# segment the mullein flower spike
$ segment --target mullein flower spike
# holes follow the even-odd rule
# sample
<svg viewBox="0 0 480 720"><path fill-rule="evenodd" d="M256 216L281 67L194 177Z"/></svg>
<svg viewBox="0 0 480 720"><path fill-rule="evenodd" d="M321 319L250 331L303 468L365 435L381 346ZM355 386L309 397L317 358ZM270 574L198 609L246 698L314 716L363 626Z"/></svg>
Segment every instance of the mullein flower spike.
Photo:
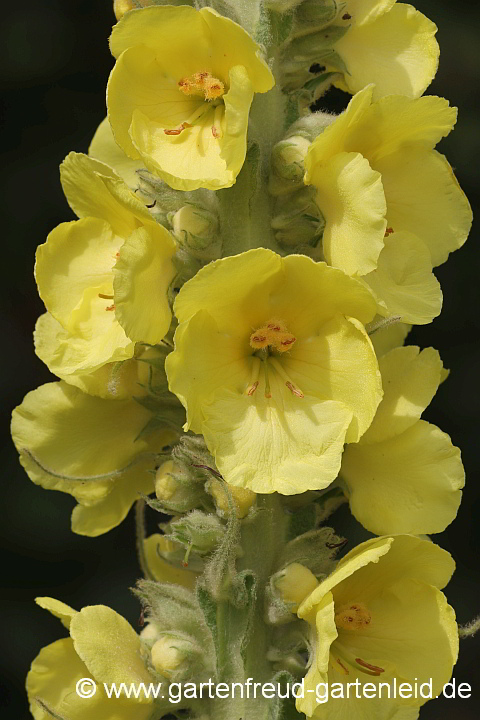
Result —
<svg viewBox="0 0 480 720"><path fill-rule="evenodd" d="M396 683L430 683L435 696L450 679L458 651L458 627L442 591L455 567L449 554L423 536L443 531L456 517L465 478L459 450L443 431L420 418L447 375L436 349L405 345L410 327L431 322L441 312L442 292L432 271L465 243L471 223L471 209L446 159L434 147L454 126L457 112L441 97L421 96L435 74L438 60L435 25L413 7L390 0L211 0L211 6L187 0L115 0L110 48L116 61L108 82L107 115L94 134L87 155L71 152L61 165L61 183L77 219L57 226L36 253L35 278L46 309L35 329L35 351L59 380L34 389L13 412L12 436L27 474L36 485L73 495L72 531L95 537L119 525L135 503L136 543L143 576L134 591L143 605L139 635L115 610L96 604L78 612L56 599L37 598L38 604L58 617L71 634L41 650L27 677L27 691L34 720L160 720L177 714L186 720L275 720L311 717L321 720L416 720L423 698L392 695ZM178 685L241 686L247 678L279 688L276 696L178 694ZM374 537L337 558L350 538L335 534L336 510L348 502L351 513ZM335 84L354 95L343 113L313 112L309 106ZM163 687L158 695L107 696L103 683ZM387 685L391 695L347 696L346 685L356 682L375 691ZM296 681L306 689L294 707L283 692ZM77 682L96 683L96 693L82 698ZM344 699L319 695L319 689L334 686ZM147 533L147 523L157 511L158 527Z"/></svg>

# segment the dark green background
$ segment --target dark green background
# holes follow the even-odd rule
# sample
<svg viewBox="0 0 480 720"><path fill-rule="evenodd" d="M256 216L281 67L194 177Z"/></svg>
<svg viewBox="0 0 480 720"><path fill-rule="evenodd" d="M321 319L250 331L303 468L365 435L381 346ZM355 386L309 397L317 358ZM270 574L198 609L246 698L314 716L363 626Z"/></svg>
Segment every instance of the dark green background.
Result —
<svg viewBox="0 0 480 720"><path fill-rule="evenodd" d="M9 414L25 393L51 378L33 352L32 333L36 317L43 311L32 276L35 248L58 222L73 219L59 185L58 165L70 150L86 151L91 137L105 113L105 85L112 63L106 42L114 19L109 0L29 0L4 2L0 11L1 144L4 155L1 174L2 232L1 261L1 353L4 365L0 378L2 394L2 418L5 441L1 449L2 494L0 524L4 553L0 572L2 587L0 658L2 717L23 720L30 717L23 688L28 666L40 648L65 634L60 623L32 603L36 595L51 595L79 608L86 604L105 603L137 624L140 608L127 589L139 575L134 550L132 517L102 538L91 539L73 535L68 524L73 501L66 495L46 491L30 483L20 466L8 435ZM446 366L453 370L449 380L440 389L425 417L445 430L462 449L467 475L467 485L459 517L436 541L453 553L459 568L446 592L462 624L480 610L478 544L479 532L479 395L480 349L477 341L480 325L478 296L479 257L475 227L465 248L455 253L437 273L445 294L443 313L433 324L413 331L410 342L438 348ZM449 0L418 0L416 6L439 25L438 37L442 51L439 73L428 92L445 96L461 109L457 129L441 145L478 215L480 143L477 122L480 11L478 3L453 3ZM478 718L480 691L478 639L462 642L460 659L453 676L474 686L472 700L436 700L421 711L422 720L440 720L456 717L469 720ZM324 102L329 108L342 96L336 93ZM346 516L339 518L340 531Z"/></svg>

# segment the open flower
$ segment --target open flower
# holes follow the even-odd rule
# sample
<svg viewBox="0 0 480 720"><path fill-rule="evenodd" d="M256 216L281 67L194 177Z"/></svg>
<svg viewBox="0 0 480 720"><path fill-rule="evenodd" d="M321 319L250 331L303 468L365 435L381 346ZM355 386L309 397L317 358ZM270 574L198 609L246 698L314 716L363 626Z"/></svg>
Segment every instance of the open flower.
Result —
<svg viewBox="0 0 480 720"><path fill-rule="evenodd" d="M138 698L123 695L119 698L107 696L102 684L125 683L128 688L132 682L137 686L143 682L147 688L155 679L148 669L148 650L143 648L141 640L128 622L111 608L101 605L86 606L79 613L58 600L44 597L36 599L37 604L54 614L69 631L70 637L59 640L43 648L33 662L27 677L26 686L32 714L36 720L46 720L53 717L74 720L129 720L134 717L138 720L148 720L152 713L153 699L140 693ZM82 679L87 681L77 691L77 683Z"/></svg>
<svg viewBox="0 0 480 720"><path fill-rule="evenodd" d="M291 494L328 486L337 475L344 442L356 441L368 428L382 395L376 357L364 326L375 314L375 300L362 284L324 263L316 263L306 256L293 255L283 258L267 249L257 249L211 263L184 285L177 297L174 308L180 324L175 335L175 351L167 357L166 368L170 387L187 409L187 428L203 435L220 471L228 483L263 493L278 492Z"/></svg>
<svg viewBox="0 0 480 720"><path fill-rule="evenodd" d="M153 417L152 413L134 400L109 400L91 396L64 382L47 383L27 394L22 403L12 413L12 436L20 456L20 460L31 480L44 488L66 492L79 501L72 514L72 530L80 534L94 536L104 533L122 522L134 502L143 494L151 494L154 489L154 470L157 465L160 451L175 439L175 433L149 424Z"/></svg>
<svg viewBox="0 0 480 720"><path fill-rule="evenodd" d="M273 75L259 54L259 47L239 25L208 8L199 11L187 6L154 6L128 12L114 28L110 41L111 50L117 61L109 80L107 97L108 115L116 141L129 157L142 159L149 170L163 178L170 186L182 190L191 190L203 187L215 190L233 184L244 162L246 151L246 138L249 112L254 93L267 91L275 85Z"/></svg>
<svg viewBox="0 0 480 720"><path fill-rule="evenodd" d="M341 79L334 82L338 87L352 94L375 82L375 99L394 93L412 97L420 97L434 77L438 66L439 47L435 37L437 26L412 6L391 0L346 0L346 2L325 4L316 0L307 0L298 6L296 10L298 33L287 47L287 68L293 76L287 79L291 86L305 81L305 65L315 63L324 66L324 71L339 73Z"/></svg>
<svg viewBox="0 0 480 720"><path fill-rule="evenodd" d="M311 625L311 662L305 681L305 696L297 701L297 709L310 717L340 720L355 717L382 720L404 717L415 717L415 709L425 703L431 690L424 688L427 698L401 697L398 691L400 683L410 683L412 687L431 682L432 697L437 696L450 678L458 653L458 633L454 612L440 590L447 584L454 570L454 563L449 553L429 541L408 535L371 539L356 547L340 561L335 571L324 580L301 603L297 615ZM333 699L321 704L316 704L315 687L320 683L337 684L342 687L344 700ZM357 697L354 688L347 697L346 684L358 682L367 690L367 683L371 684L369 695ZM397 694L393 695L393 681L397 680ZM392 695L388 700L387 685Z"/></svg>
<svg viewBox="0 0 480 720"><path fill-rule="evenodd" d="M396 533L428 534L442 532L455 517L460 503L465 476L459 449L453 446L449 436L433 425L420 419L421 414L431 401L442 379L443 366L438 353L432 347L419 352L418 346L398 347L380 358L379 363L384 391L384 395L372 424L357 444L347 446L342 459L341 477L346 486L352 513L368 530L377 534Z"/></svg>
<svg viewBox="0 0 480 720"><path fill-rule="evenodd" d="M166 291L174 275L172 259L176 244L168 231L153 220L148 211L110 168L87 156L71 153L61 166L62 184L69 204L81 219L61 224L50 233L47 241L37 249L35 273L40 295L50 314L40 319L36 331L36 351L52 372L68 381L70 376L89 374L109 363L126 360L134 355L135 342L159 343L168 330L172 318Z"/></svg>
<svg viewBox="0 0 480 720"><path fill-rule="evenodd" d="M471 225L471 209L445 158L433 149L436 143L453 128L457 112L442 98L429 96L413 99L398 95L389 96L372 103L373 86L369 86L355 95L347 109L316 138L307 151L305 182L316 187L316 202L325 218L323 250L327 262L351 275L360 276L371 286L379 301L379 312L401 316L406 323L429 323L440 311L442 298L440 288L432 273L432 267L444 263L450 252L460 247L466 239Z"/></svg>

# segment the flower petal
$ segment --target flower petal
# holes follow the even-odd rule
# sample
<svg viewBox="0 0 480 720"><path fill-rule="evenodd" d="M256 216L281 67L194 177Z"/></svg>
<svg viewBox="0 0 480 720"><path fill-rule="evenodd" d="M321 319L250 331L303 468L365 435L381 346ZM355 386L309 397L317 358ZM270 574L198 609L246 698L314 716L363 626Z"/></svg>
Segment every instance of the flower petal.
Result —
<svg viewBox="0 0 480 720"><path fill-rule="evenodd" d="M335 45L335 50L346 64L348 71L344 76L344 80L350 92L355 93L370 83L375 83L374 98L396 93L412 97L419 97L432 81L438 66L439 48L434 36L437 30L436 25L410 5L397 3L387 12L379 16L372 22L352 26L349 30Z"/></svg>
<svg viewBox="0 0 480 720"><path fill-rule="evenodd" d="M62 602L50 597L38 597L34 599L38 605L60 619L63 625L68 629L72 618L76 613L77 611Z"/></svg>
<svg viewBox="0 0 480 720"><path fill-rule="evenodd" d="M360 25L372 22L378 17L389 11L397 0L348 0L347 5L348 13L352 15L352 20L356 25Z"/></svg>
<svg viewBox="0 0 480 720"><path fill-rule="evenodd" d="M415 424L431 401L435 394L441 381L441 375L443 366L438 351L432 348L421 350L415 346L407 346L394 349L380 358L379 363L384 391L384 395L372 424L362 438L361 444L376 443L400 434Z"/></svg>
<svg viewBox="0 0 480 720"><path fill-rule="evenodd" d="M125 473L130 465L145 456L151 457L151 468L154 467L153 449L161 449L162 434L136 440L137 436L151 417L151 413L133 400L106 400L90 396L63 382L45 384L27 394L22 404L13 411L12 422L12 435L23 465L32 481L48 489L60 490L69 493L84 504L93 504L103 499L112 491L114 482Z"/></svg>
<svg viewBox="0 0 480 720"><path fill-rule="evenodd" d="M465 475L458 448L452 445L450 438L435 426L420 420L400 435L374 444L348 445L343 456L341 474L348 486L351 511L358 521L369 531L377 534L394 533L429 534L441 532L454 520L460 504Z"/></svg>
<svg viewBox="0 0 480 720"><path fill-rule="evenodd" d="M421 324L429 323L441 313L443 296L440 286L432 271L431 255L425 244L416 236L408 232L396 232L385 239L385 245L378 259L378 267L362 278L374 292L378 298L380 307L384 307L384 314L388 316L399 316L404 323Z"/></svg>
<svg viewBox="0 0 480 720"><path fill-rule="evenodd" d="M370 425L382 397L381 378L378 369L376 357L367 334L359 322L351 318L346 319L338 315L322 326L317 337L300 338L282 361L283 366L294 382L305 393L321 399L332 399L340 403L352 412L352 422L347 434L346 442L356 442Z"/></svg>
<svg viewBox="0 0 480 720"><path fill-rule="evenodd" d="M229 484L239 487L246 487L258 493L278 492L287 495L300 493L307 490L327 487L337 476L346 432L351 420L351 411L340 403L328 400L324 402L308 396L299 399L291 394L274 375L271 379L272 399L265 398L261 388L251 397L246 394L235 393L229 390L219 390L211 403L203 408L205 419L202 429L208 447L214 456L219 470Z"/></svg>
<svg viewBox="0 0 480 720"><path fill-rule="evenodd" d="M387 203L387 215L388 223L396 232L405 230L416 234L426 244L430 252L433 266L437 266L447 260L449 253L461 247L467 238L472 222L472 212L468 200L458 184L451 167L444 156L434 151L423 151L413 148L403 148L397 152L376 162L375 167L381 172Z"/></svg>
<svg viewBox="0 0 480 720"><path fill-rule="evenodd" d="M89 156L104 163L115 171L130 188L134 189L138 187L139 181L139 177L136 171L145 167L143 160L133 160L128 157L117 144L114 139L109 120L105 118L98 127L90 144L88 151Z"/></svg>
<svg viewBox="0 0 480 720"><path fill-rule="evenodd" d="M367 160L358 153L349 153L341 152L334 156L328 163L315 165L310 172L310 181L317 189L316 202L325 219L325 228L323 236L323 252L328 263L341 269L349 275L363 275L375 269L379 255L382 250L386 224L386 204L380 172L372 170Z"/></svg>
<svg viewBox="0 0 480 720"><path fill-rule="evenodd" d="M86 606L71 621L70 633L74 642L75 650L99 683L115 683L119 686L123 681L127 686L131 683L137 684L144 682L147 686L152 680L146 666L146 662L142 657L142 645L139 637L128 622L111 608L102 605ZM140 697L134 701L140 704L151 704L153 699L140 692Z"/></svg>
<svg viewBox="0 0 480 720"><path fill-rule="evenodd" d="M153 345L159 343L168 331L171 321L172 315L168 301L168 288L176 273L172 258L176 247L173 238L167 230L158 224L149 228L140 228L131 234L122 246L115 266L113 287L114 291L115 316L129 338L134 341L147 343Z"/></svg>

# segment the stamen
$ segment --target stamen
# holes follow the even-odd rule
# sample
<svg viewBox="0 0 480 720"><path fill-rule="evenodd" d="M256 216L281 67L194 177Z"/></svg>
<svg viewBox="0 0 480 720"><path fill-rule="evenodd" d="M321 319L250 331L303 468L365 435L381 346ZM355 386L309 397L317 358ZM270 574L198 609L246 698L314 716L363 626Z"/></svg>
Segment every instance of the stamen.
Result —
<svg viewBox="0 0 480 720"><path fill-rule="evenodd" d="M221 138L223 135L221 124L222 119L224 110L224 108L222 105L218 105L215 109L214 113L214 117L212 129L212 133L215 138Z"/></svg>
<svg viewBox="0 0 480 720"><path fill-rule="evenodd" d="M112 304L112 305L105 308L106 311L114 311L115 309L115 304Z"/></svg>
<svg viewBox="0 0 480 720"><path fill-rule="evenodd" d="M331 659L331 660L338 664L342 673L346 675L349 675L349 671L345 666L340 660L339 658L335 658L332 654Z"/></svg>
<svg viewBox="0 0 480 720"><path fill-rule="evenodd" d="M279 374L282 379L284 380L287 387L295 396L300 398L304 398L304 394L291 380L283 368L280 362L275 358L271 356L270 361L275 369Z"/></svg>
<svg viewBox="0 0 480 720"><path fill-rule="evenodd" d="M390 227L387 227L385 231L385 233L384 237L388 237L390 234L394 233L394 229Z"/></svg>
<svg viewBox="0 0 480 720"><path fill-rule="evenodd" d="M178 83L179 90L188 96L203 96L207 101L216 99L222 97L225 91L224 83L207 71L203 71L195 73L189 77L182 78Z"/></svg>
<svg viewBox="0 0 480 720"><path fill-rule="evenodd" d="M263 360L265 379L265 398L269 399L272 397L271 392L270 383L269 385L268 366L268 362L267 358L264 358Z"/></svg>
<svg viewBox="0 0 480 720"><path fill-rule="evenodd" d="M260 371L261 362L259 358L253 356L252 361L252 371L250 381L246 391L247 396L252 396L255 392L259 384L258 380Z"/></svg>
<svg viewBox="0 0 480 720"><path fill-rule="evenodd" d="M382 668L378 667L368 663L360 658L355 658L356 662L361 666L371 671L374 675L379 675L385 672L386 671Z"/></svg>
<svg viewBox="0 0 480 720"><path fill-rule="evenodd" d="M353 603L341 606L335 615L335 622L338 628L341 628L345 630L359 630L363 629L369 625L371 621L371 614L367 608L363 603Z"/></svg>
<svg viewBox="0 0 480 720"><path fill-rule="evenodd" d="M98 297L104 299L113 299L114 297L113 295L109 295L101 293L98 293Z"/></svg>
<svg viewBox="0 0 480 720"><path fill-rule="evenodd" d="M171 136L176 136L180 135L183 130L187 128L192 126L191 124L187 122L183 122L178 128L174 129L164 129L164 134Z"/></svg>

